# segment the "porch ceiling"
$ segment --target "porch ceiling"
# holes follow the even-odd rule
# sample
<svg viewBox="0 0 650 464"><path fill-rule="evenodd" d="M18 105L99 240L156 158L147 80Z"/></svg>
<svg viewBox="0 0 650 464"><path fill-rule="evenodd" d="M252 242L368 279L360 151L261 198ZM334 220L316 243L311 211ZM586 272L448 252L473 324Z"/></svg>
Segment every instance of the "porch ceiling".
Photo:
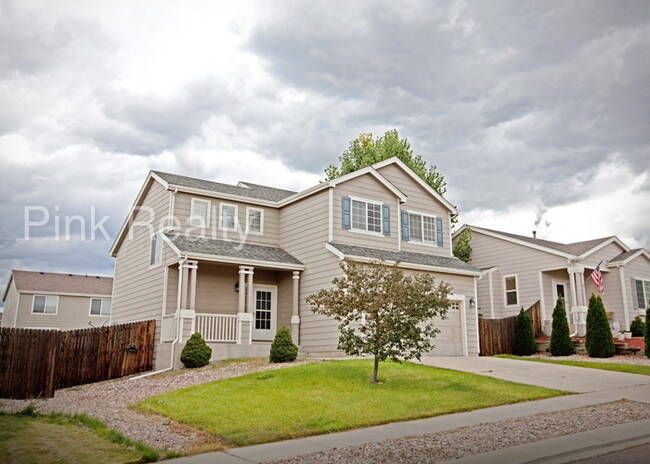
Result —
<svg viewBox="0 0 650 464"><path fill-rule="evenodd" d="M247 265L262 265L271 268L295 270L303 270L305 267L303 263L281 248L214 239L201 238L175 234L165 233L165 238L172 248L181 256L218 262Z"/></svg>

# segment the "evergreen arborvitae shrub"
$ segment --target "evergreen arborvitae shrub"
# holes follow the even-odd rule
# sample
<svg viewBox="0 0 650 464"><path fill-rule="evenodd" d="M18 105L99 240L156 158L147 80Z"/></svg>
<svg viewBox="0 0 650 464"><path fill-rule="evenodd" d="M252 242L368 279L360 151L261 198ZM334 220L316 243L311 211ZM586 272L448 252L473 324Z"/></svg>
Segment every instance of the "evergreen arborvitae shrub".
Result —
<svg viewBox="0 0 650 464"><path fill-rule="evenodd" d="M586 338L586 349L590 357L601 358L608 358L614 356L615 352L615 347L613 342L611 330L603 304L601 297L592 294L589 301L587 317Z"/></svg>
<svg viewBox="0 0 650 464"><path fill-rule="evenodd" d="M513 351L515 355L528 356L537 353L537 346L533 332L531 321L528 315L522 307L516 321L516 331L514 347Z"/></svg>
<svg viewBox="0 0 650 464"><path fill-rule="evenodd" d="M635 337L640 337L644 336L646 323L644 323L640 316L636 316L632 322L630 326L630 331L632 332L632 336Z"/></svg>
<svg viewBox="0 0 650 464"><path fill-rule="evenodd" d="M277 332L270 350L270 362L277 363L292 362L297 358L298 352L298 347L293 343L291 333L288 328L282 326Z"/></svg>
<svg viewBox="0 0 650 464"><path fill-rule="evenodd" d="M650 358L650 303L649 301L646 307L646 313L645 334L645 353L648 358Z"/></svg>
<svg viewBox="0 0 650 464"><path fill-rule="evenodd" d="M552 316L552 330L550 346L550 351L552 356L568 356L574 353L574 347L570 337L570 332L565 308L564 299L560 296L557 301Z"/></svg>
<svg viewBox="0 0 650 464"><path fill-rule="evenodd" d="M198 332L190 337L182 350L180 360L188 368L196 368L205 366L209 363L212 352L212 350L206 343Z"/></svg>

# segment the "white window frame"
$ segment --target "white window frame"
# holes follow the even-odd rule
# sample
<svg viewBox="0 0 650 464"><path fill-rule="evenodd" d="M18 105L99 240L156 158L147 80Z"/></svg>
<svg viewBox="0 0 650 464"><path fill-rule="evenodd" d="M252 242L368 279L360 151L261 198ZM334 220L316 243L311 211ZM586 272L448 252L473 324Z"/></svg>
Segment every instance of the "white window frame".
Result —
<svg viewBox="0 0 650 464"><path fill-rule="evenodd" d="M419 245L434 247L438 247L437 243L437 239L436 220L439 217L434 214L417 211L408 210L406 211L409 216L409 243L413 243ZM413 239L411 215L419 215L421 218L421 228L422 240L417 240ZM431 218L433 221L433 241L424 241L424 217Z"/></svg>
<svg viewBox="0 0 650 464"><path fill-rule="evenodd" d="M553 303L554 308L558 298L557 285L560 284L564 285L566 295L565 293L564 300L565 308L568 312L569 303L570 299L570 282L565 280L557 279L552 279L552 292L554 298Z"/></svg>
<svg viewBox="0 0 650 464"><path fill-rule="evenodd" d="M211 212L211 201L195 198L191 198L191 205L189 221L190 226L204 228L210 228ZM195 214L195 205L198 203L202 203L206 204L206 213L205 224L199 219L198 223L193 221L198 218L201 219L201 216Z"/></svg>
<svg viewBox="0 0 650 464"><path fill-rule="evenodd" d="M162 258L163 242L162 233L156 233L151 236L149 246L150 247L149 268L153 268L157 267L161 265L163 260ZM156 245L154 249L153 242L155 238ZM157 259L155 258L157 254Z"/></svg>
<svg viewBox="0 0 650 464"><path fill-rule="evenodd" d="M35 294L33 296L31 313L36 315L55 316L58 314L59 299L59 295L51 295ZM36 312L34 310L36 297L41 297L45 298L44 311L44 313ZM45 312L45 310L47 307L47 298L54 298L56 301L55 312L51 313Z"/></svg>
<svg viewBox="0 0 650 464"><path fill-rule="evenodd" d="M90 297L89 312L89 316L92 317L110 317L112 310L112 299L110 298L92 297L91 299ZM92 306L93 300L99 300L101 301L100 306L100 314L92 314ZM104 302L106 302L107 301L111 303L111 308L108 314L101 314L101 312L103 308Z"/></svg>
<svg viewBox="0 0 650 464"><path fill-rule="evenodd" d="M246 207L246 233L248 234L263 235L264 231L264 208ZM260 212L260 231L254 231L250 230L250 221L249 214L252 212Z"/></svg>
<svg viewBox="0 0 650 464"><path fill-rule="evenodd" d="M507 275L503 276L504 300L504 307L518 307L520 302L519 297L519 292L518 277L516 273L511 275ZM514 277L515 281L515 288L514 292L517 300L515 304L508 304L507 293L514 291L512 290L507 290L506 280Z"/></svg>
<svg viewBox="0 0 650 464"><path fill-rule="evenodd" d="M351 232L364 234L376 236L383 236L383 219L384 221L383 212L383 202L375 200L372 200L360 197L350 196L350 230ZM367 205L369 204L379 206L380 222L380 231L378 232L368 230L368 214ZM354 210L353 203L354 201L361 202L366 204L365 211L365 225L366 229L362 229L354 227Z"/></svg>
<svg viewBox="0 0 650 464"><path fill-rule="evenodd" d="M218 229L226 231L237 231L238 229L239 218L238 217L239 212L238 209L238 205L228 203L220 202L219 207L219 218ZM224 227L222 223L223 217L223 211L224 207L233 207L235 211L234 212L234 225L232 228Z"/></svg>
<svg viewBox="0 0 650 464"><path fill-rule="evenodd" d="M650 287L650 279L641 278L633 277L634 282L633 295L635 303L635 306L638 306L639 312L644 315L648 304L648 300L650 299L650 291L646 292L646 284ZM643 282L642 287L643 285L644 299L644 306L643 308L639 305L636 285L636 281L640 281Z"/></svg>

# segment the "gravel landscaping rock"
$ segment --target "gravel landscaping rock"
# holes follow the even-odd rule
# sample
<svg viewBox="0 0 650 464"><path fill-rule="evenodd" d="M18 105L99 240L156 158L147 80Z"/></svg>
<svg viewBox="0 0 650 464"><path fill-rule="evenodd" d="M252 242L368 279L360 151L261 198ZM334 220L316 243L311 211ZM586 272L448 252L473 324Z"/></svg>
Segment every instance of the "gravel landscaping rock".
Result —
<svg viewBox="0 0 650 464"><path fill-rule="evenodd" d="M162 416L144 414L127 409L131 405L155 395L207 382L245 375L250 373L296 366L307 362L299 361L289 364L272 364L266 361L256 360L245 362L232 362L218 363L199 369L189 369L133 380L126 378L57 390L54 398L37 400L0 400L0 409L9 412L18 411L33 403L39 413L60 412L71 414L84 413L101 420L109 426L118 430L130 438L141 441L161 451L170 450L181 451L216 442L215 438L203 432L171 420Z"/></svg>
<svg viewBox="0 0 650 464"><path fill-rule="evenodd" d="M470 426L439 433L416 436L336 449L300 456L293 459L269 461L275 464L310 464L339 463L361 464L402 463L431 463L445 460L456 459L551 438L650 418L650 404L623 400L611 403L500 421L493 423Z"/></svg>

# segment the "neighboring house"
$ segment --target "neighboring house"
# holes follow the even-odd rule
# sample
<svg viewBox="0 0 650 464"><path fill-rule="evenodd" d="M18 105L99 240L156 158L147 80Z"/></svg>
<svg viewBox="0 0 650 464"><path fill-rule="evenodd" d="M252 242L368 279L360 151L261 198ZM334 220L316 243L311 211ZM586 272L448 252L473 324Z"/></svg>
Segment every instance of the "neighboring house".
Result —
<svg viewBox="0 0 650 464"><path fill-rule="evenodd" d="M67 330L95 327L108 323L110 318L113 278L103 277L13 270L3 297L4 309L4 316L1 323L1 327L33 328Z"/></svg>
<svg viewBox="0 0 650 464"><path fill-rule="evenodd" d="M157 319L156 367L166 367L192 332L199 331L213 349L213 359L266 355L278 327L289 327L304 356L337 356L338 326L335 320L314 314L304 299L319 289L331 286L333 278L341 274L340 261L345 258L367 262L383 257L388 263L399 262L406 272L428 272L453 286L452 305L448 319L438 322L443 332L437 337L435 353L455 355L478 355L478 345L475 283L481 272L452 256L450 220L456 209L396 157L297 193L240 181L236 186L154 171L149 173L111 250L115 263L112 323Z"/></svg>
<svg viewBox="0 0 650 464"><path fill-rule="evenodd" d="M579 331L575 324L579 316L583 320L590 295L598 292L590 276L599 263L603 278L604 288L603 302L607 312L613 312L613 322L623 330L629 330L629 325L636 315L644 315L650 296L650 256L645 249L630 250L620 239L614 236L567 244L540 239L533 236L523 236L469 225L472 231L471 246L472 250L470 263L483 271L483 276L478 283L478 299L480 311L485 318L500 318L515 315L523 305L525 309L539 300L546 333L550 333L550 325L553 309L558 296L564 296L568 314L577 313L570 318L573 332ZM465 229L466 225L454 233L454 240Z"/></svg>

